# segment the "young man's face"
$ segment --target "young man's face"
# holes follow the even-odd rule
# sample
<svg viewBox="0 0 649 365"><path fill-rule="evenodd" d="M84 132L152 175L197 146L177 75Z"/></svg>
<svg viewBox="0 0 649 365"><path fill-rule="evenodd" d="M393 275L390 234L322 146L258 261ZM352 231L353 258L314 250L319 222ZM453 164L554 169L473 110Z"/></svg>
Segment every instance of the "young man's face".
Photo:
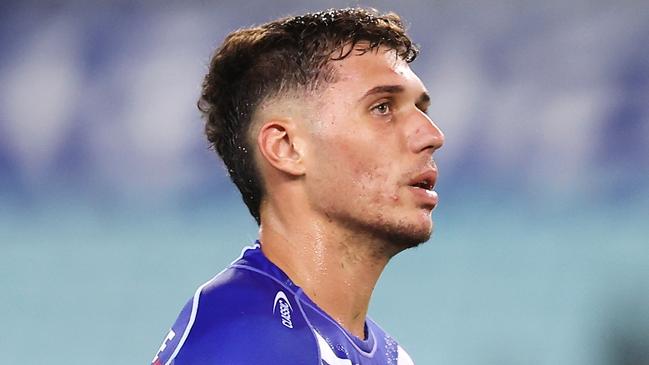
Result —
<svg viewBox="0 0 649 365"><path fill-rule="evenodd" d="M437 203L437 194L431 189L437 177L436 165L432 159L433 152L442 146L444 138L442 133L426 114L429 102L425 87L406 62L397 57L394 51L380 48L363 54L355 51L345 59L333 62L337 81L326 86L319 98L317 113L313 118L309 134L306 179L307 190L311 206L328 218L355 230L389 240L396 249L409 247L428 240L432 231L431 211Z"/></svg>

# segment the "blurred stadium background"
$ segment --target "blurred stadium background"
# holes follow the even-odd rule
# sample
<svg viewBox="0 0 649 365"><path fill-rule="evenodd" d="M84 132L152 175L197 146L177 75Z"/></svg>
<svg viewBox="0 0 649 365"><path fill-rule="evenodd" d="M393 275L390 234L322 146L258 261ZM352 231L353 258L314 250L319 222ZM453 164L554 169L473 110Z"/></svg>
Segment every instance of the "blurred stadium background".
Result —
<svg viewBox="0 0 649 365"><path fill-rule="evenodd" d="M438 155L440 205L434 214L437 230L429 243L396 257L379 283L369 312L406 346L418 364L491 365L649 365L649 3L640 1L456 1L364 2L283 0L277 1L103 2L0 2L0 350L5 364L132 364L149 362L180 309L193 290L237 256L243 246L256 239L255 227L218 160L207 148L195 104L205 66L214 47L233 29L304 11L359 4L399 12L410 25L410 33L424 50L413 66L430 89L433 100L431 115L446 133L447 143Z"/></svg>

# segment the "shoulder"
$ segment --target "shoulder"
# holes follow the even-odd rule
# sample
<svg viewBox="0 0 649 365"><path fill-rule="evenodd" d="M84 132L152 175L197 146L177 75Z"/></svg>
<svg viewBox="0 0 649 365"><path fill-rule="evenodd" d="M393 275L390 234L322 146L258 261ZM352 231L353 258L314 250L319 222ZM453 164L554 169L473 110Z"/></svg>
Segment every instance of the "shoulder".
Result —
<svg viewBox="0 0 649 365"><path fill-rule="evenodd" d="M184 307L166 339L167 343L154 360L155 365L176 364L174 365L225 364L278 363L287 364L319 364L318 346L312 331L291 291L273 278L253 269L237 267L227 269L216 277L198 288L195 294Z"/></svg>

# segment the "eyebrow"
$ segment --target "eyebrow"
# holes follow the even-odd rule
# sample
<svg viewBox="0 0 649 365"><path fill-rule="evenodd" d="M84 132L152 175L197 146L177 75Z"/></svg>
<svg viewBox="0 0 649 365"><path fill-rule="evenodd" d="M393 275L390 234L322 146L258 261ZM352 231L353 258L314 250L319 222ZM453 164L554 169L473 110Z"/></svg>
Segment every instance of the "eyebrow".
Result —
<svg viewBox="0 0 649 365"><path fill-rule="evenodd" d="M404 87L400 85L381 85L373 88L367 91L359 100L361 100L371 95L383 93L387 93L396 94L401 93L405 91ZM428 93L424 91L421 94L416 103L417 104L424 104L430 102L430 97Z"/></svg>

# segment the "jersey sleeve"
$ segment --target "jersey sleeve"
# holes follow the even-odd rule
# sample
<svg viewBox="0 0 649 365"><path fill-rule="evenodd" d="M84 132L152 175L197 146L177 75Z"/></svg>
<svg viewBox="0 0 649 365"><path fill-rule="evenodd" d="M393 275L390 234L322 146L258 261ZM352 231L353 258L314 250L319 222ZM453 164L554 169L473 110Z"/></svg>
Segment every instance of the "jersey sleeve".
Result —
<svg viewBox="0 0 649 365"><path fill-rule="evenodd" d="M154 359L153 365L228 365L263 364L306 365L320 365L317 343L308 323L301 313L299 304L291 294L283 296L287 301L286 309L282 312L277 304L277 294L282 288L275 288L272 282L248 277L256 274L239 270L230 270L222 278L201 287L183 309L165 339L159 352Z"/></svg>
<svg viewBox="0 0 649 365"><path fill-rule="evenodd" d="M175 356L176 350L180 349L183 341L182 337L192 326L192 313L194 299L192 299L183 307L174 324L165 337L158 351L152 361L152 365L163 365L171 363L172 358Z"/></svg>

